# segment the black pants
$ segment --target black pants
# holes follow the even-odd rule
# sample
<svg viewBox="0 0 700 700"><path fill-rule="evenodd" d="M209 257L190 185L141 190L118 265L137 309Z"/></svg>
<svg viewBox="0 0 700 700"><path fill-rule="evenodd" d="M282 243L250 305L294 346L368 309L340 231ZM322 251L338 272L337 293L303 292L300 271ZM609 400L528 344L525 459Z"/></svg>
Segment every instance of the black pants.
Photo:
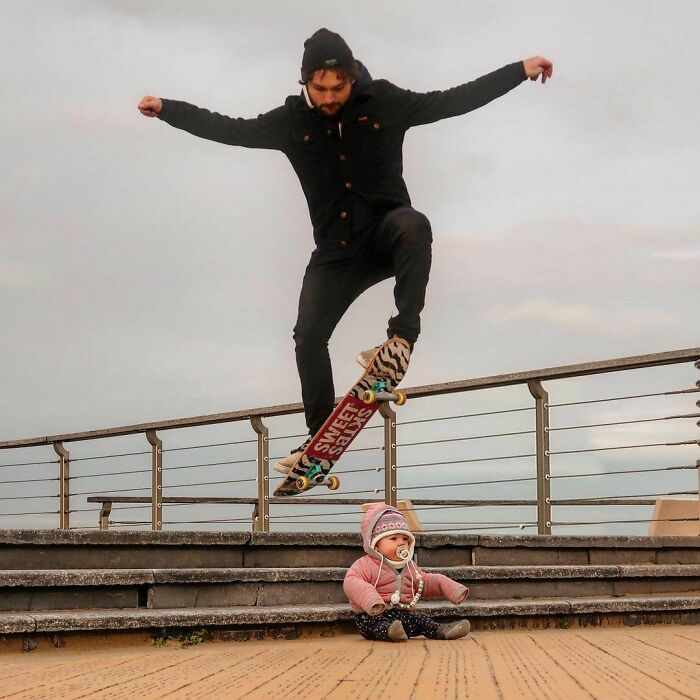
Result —
<svg viewBox="0 0 700 700"><path fill-rule="evenodd" d="M335 396L328 342L336 326L353 301L371 286L391 277L395 277L394 297L397 314L389 319L387 337L397 335L414 344L420 332L420 313L423 309L431 262L432 231L428 219L421 213L409 207L402 207L392 211L363 235L342 245L338 242L321 245L313 252L305 273L299 303L299 310L294 332L296 356L308 429L311 435L319 429L332 410Z"/></svg>
<svg viewBox="0 0 700 700"><path fill-rule="evenodd" d="M388 640L388 628L396 619L400 620L408 637L423 635L431 640L437 638L437 631L440 625L427 616L401 609L392 608L380 614L373 616L363 613L356 616L355 622L361 634L365 639L383 641Z"/></svg>

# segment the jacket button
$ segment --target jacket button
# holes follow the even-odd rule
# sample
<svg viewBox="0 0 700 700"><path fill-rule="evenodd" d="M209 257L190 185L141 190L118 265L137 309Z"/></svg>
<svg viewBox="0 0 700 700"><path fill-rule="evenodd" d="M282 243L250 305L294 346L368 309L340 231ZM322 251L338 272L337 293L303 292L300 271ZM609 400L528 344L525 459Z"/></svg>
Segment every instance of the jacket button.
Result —
<svg viewBox="0 0 700 700"><path fill-rule="evenodd" d="M327 129L326 132L327 135L330 136L332 135L332 131L331 129Z"/></svg>
<svg viewBox="0 0 700 700"><path fill-rule="evenodd" d="M376 121L373 125L373 127L375 130L380 128L380 124L377 122Z"/></svg>
<svg viewBox="0 0 700 700"><path fill-rule="evenodd" d="M346 182L345 185L346 189L351 189L352 187L352 183L350 182Z"/></svg>
<svg viewBox="0 0 700 700"><path fill-rule="evenodd" d="M308 134L305 134L303 138L304 141L307 142L309 141L310 137Z"/></svg>
<svg viewBox="0 0 700 700"><path fill-rule="evenodd" d="M348 215L346 211L342 211L340 214L340 217L343 219L347 218Z"/></svg>
<svg viewBox="0 0 700 700"><path fill-rule="evenodd" d="M342 161L346 161L347 157L345 154L341 154L340 156L340 160Z"/></svg>
<svg viewBox="0 0 700 700"><path fill-rule="evenodd" d="M341 247L345 247L347 243L347 241L343 240L342 239L339 243L339 244Z"/></svg>

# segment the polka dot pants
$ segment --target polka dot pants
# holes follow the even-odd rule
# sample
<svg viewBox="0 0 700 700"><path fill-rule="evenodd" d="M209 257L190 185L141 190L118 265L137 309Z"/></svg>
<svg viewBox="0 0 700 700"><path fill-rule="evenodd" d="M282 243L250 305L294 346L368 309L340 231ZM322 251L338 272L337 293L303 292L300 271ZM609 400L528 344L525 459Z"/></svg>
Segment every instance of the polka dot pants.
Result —
<svg viewBox="0 0 700 700"><path fill-rule="evenodd" d="M435 639L440 625L427 616L403 609L392 608L380 614L373 616L363 613L356 616L355 622L362 636L366 639L384 641L388 640L388 628L394 620L400 620L407 635L411 637L422 635L430 639Z"/></svg>

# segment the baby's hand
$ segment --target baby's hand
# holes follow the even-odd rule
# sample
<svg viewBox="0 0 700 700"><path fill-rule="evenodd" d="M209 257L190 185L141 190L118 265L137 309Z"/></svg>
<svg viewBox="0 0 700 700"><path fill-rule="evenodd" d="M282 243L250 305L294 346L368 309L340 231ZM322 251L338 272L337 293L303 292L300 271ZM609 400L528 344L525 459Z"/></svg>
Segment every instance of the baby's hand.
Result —
<svg viewBox="0 0 700 700"><path fill-rule="evenodd" d="M370 607L367 612L371 615L374 616L381 614L386 608L386 604L383 602L377 602Z"/></svg>

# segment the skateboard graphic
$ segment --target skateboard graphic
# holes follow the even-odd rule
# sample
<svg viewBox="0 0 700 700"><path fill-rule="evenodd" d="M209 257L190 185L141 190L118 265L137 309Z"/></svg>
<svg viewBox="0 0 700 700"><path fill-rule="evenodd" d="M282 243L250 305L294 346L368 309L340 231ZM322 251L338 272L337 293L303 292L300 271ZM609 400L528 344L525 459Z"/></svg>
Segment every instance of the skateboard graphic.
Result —
<svg viewBox="0 0 700 700"><path fill-rule="evenodd" d="M336 476L328 476L331 469L379 408L380 402L393 401L399 406L406 402L405 393L394 390L406 373L410 357L410 347L407 341L393 337L382 344L358 380L338 404L303 452L295 465L275 491L274 497L298 495L318 485L325 485L331 490L337 490L341 480Z"/></svg>

